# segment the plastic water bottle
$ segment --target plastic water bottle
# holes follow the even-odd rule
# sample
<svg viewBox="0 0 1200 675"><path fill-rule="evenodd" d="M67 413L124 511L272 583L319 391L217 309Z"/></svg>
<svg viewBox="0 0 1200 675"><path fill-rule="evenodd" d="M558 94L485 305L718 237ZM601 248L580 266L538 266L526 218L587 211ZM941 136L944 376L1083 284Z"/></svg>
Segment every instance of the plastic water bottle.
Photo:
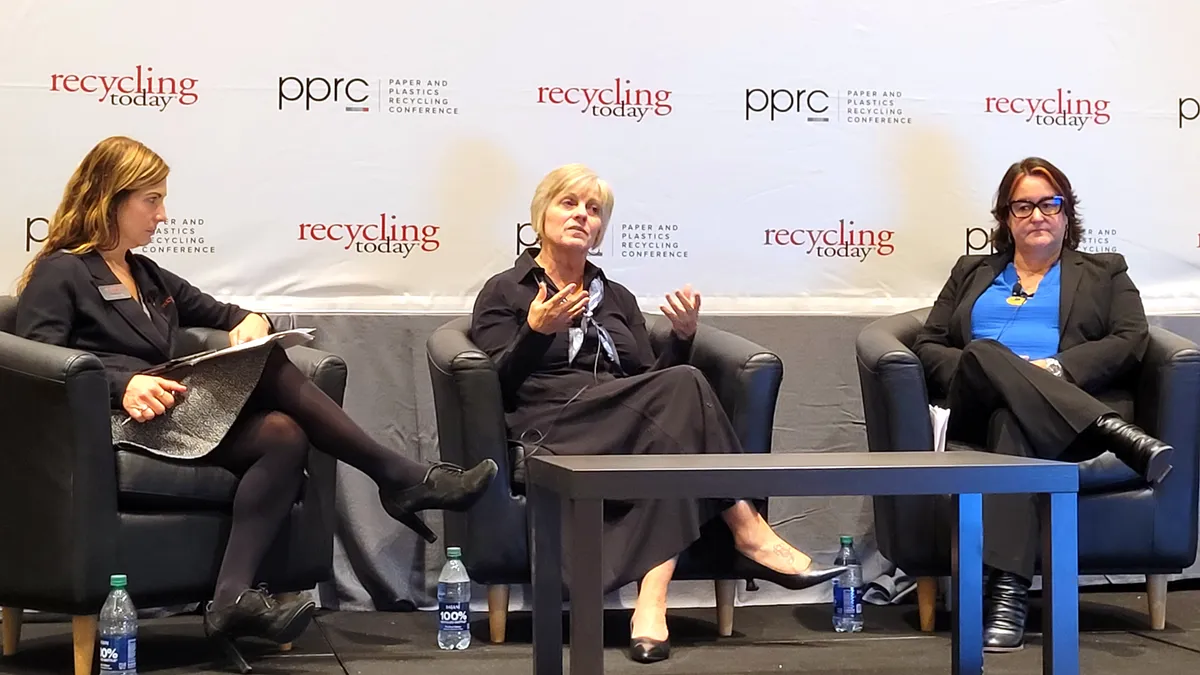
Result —
<svg viewBox="0 0 1200 675"><path fill-rule="evenodd" d="M833 580L834 613L833 622L835 631L840 633L851 632L859 632L863 630L862 596L863 584L861 563L853 546L853 537L842 535L840 539L840 549L834 562L835 565L846 565L849 569L839 577Z"/></svg>
<svg viewBox="0 0 1200 675"><path fill-rule="evenodd" d="M469 625L470 616L471 582L461 558L461 548L450 546L447 550L447 561L441 571L438 581L439 622L437 639L439 648L443 650L463 650L469 647L471 640Z"/></svg>
<svg viewBox="0 0 1200 675"><path fill-rule="evenodd" d="M110 673L114 675L136 675L137 612L126 590L127 580L125 575L117 574L110 577L110 592L101 610L98 620L99 646L99 669L101 673Z"/></svg>

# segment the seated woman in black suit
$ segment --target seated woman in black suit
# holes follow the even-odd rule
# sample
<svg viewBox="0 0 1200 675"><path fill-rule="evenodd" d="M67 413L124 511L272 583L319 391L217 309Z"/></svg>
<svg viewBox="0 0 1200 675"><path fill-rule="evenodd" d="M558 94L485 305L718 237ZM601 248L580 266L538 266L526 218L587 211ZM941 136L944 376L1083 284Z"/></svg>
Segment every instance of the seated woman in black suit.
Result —
<svg viewBox="0 0 1200 675"><path fill-rule="evenodd" d="M529 448L556 455L738 453L743 449L713 390L701 372L686 363L697 326L701 298L688 287L667 296L661 309L674 326L668 347L655 359L643 316L632 293L587 260L589 250L602 242L613 207L613 196L606 183L582 165L567 165L550 172L537 187L531 206L532 225L542 246L519 255L514 267L492 277L478 294L470 331L471 339L492 358L500 377L509 432ZM669 657L666 620L667 587L678 555L701 537L701 527L719 514L730 527L743 573L797 590L835 577L846 568L821 566L780 539L751 504L743 500L662 500L612 505L605 513L603 579L606 592L637 580L642 581L632 621L631 658L646 663Z"/></svg>
<svg viewBox="0 0 1200 675"><path fill-rule="evenodd" d="M1140 297L1120 254L1090 254L1076 251L1082 235L1076 196L1065 174L1049 162L1034 156L1012 165L1001 180L994 209L993 256L964 256L956 263L914 346L933 390L946 396L950 413L946 439L980 446L997 453L1081 462L1108 449L1152 483L1160 482L1170 469L1170 447L1127 422L1133 413L1131 396L1124 391L1149 342L1148 325ZM1010 651L1022 648L1030 582L1033 576L1038 542L1036 505L1031 495L985 496L984 511L987 612L985 650Z"/></svg>
<svg viewBox="0 0 1200 675"><path fill-rule="evenodd" d="M149 244L157 226L165 221L167 164L147 147L126 137L112 137L101 142L87 154L68 182L45 243L20 280L16 334L29 339L91 352L103 362L110 388L114 443L176 459L204 461L225 467L241 476L233 503L233 522L213 596L205 611L205 630L232 649L231 637L256 636L284 643L297 638L307 624L315 605L308 600L280 600L253 587L258 567L301 488L309 443L366 473L376 482L385 511L432 542L436 537L416 514L425 509L466 509L488 487L498 467L490 460L467 471L449 464L419 465L375 441L291 363L282 348L261 348L199 364L187 377L194 388L212 392L200 409L188 409L186 386L172 378L138 374L173 357L181 326L227 329L234 345L265 336L272 330L266 317L216 300L131 249ZM171 425L172 415L181 413L202 424Z"/></svg>

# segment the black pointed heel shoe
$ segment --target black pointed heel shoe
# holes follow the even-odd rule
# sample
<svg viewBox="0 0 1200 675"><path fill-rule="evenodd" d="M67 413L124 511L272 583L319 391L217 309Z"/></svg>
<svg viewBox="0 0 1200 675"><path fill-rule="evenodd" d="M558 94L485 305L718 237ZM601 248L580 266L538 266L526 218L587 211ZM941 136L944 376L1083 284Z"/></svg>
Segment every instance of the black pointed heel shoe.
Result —
<svg viewBox="0 0 1200 675"><path fill-rule="evenodd" d="M631 638L629 652L630 659L639 663L653 663L670 659L670 639L661 641L642 637L640 638Z"/></svg>
<svg viewBox="0 0 1200 675"><path fill-rule="evenodd" d="M388 515L412 529L428 543L436 543L438 536L415 514L421 511L434 509L456 511L464 511L470 508L489 487L498 470L497 464L492 459L486 459L467 471L451 463L437 463L430 467L421 483L404 488L381 487L379 493L381 502Z"/></svg>
<svg viewBox="0 0 1200 675"><path fill-rule="evenodd" d="M1098 419L1090 430L1097 441L1106 445L1123 462L1140 474L1152 485L1160 483L1172 469L1171 454L1175 451L1173 447L1151 436L1139 427L1116 416L1110 415Z"/></svg>
<svg viewBox="0 0 1200 675"><path fill-rule="evenodd" d="M996 570L988 585L988 606L985 620L984 637L984 652L999 653L1018 651L1024 647L1024 632L1028 609L1028 595L1029 583L1016 574Z"/></svg>
<svg viewBox="0 0 1200 675"><path fill-rule="evenodd" d="M669 659L670 655L670 638L661 641L646 637L630 637L629 655L632 660L639 663L653 663ZM633 622L631 618L630 629L632 634Z"/></svg>
<svg viewBox="0 0 1200 675"><path fill-rule="evenodd" d="M298 638L308 626L315 608L314 601L298 597L284 601L279 600L261 588L243 591L233 604L218 608L210 601L205 608L204 619L205 634L218 645L229 659L243 674L253 672L233 641L241 637L253 637L265 639L280 644L291 642Z"/></svg>
<svg viewBox="0 0 1200 675"><path fill-rule="evenodd" d="M802 590L835 578L846 572L849 568L845 566L827 566L811 561L809 566L804 571L793 574L786 574L772 569L752 560L739 552L735 560L734 567L738 575L770 582L790 590Z"/></svg>

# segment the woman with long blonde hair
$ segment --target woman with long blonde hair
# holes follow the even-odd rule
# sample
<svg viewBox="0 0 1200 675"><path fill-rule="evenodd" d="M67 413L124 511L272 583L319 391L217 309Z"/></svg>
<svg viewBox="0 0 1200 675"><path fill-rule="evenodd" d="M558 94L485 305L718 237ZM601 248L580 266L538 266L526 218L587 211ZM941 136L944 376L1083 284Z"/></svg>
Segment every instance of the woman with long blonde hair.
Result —
<svg viewBox="0 0 1200 675"><path fill-rule="evenodd" d="M268 317L216 300L132 249L147 245L166 216L168 164L146 146L127 137L110 137L89 151L68 182L47 239L20 279L16 331L20 337L94 353L104 365L111 398L113 445L175 459L208 462L227 468L240 476L233 504L233 522L212 599L205 608L205 631L222 642L240 659L231 639L251 635L285 643L297 637L307 625L315 605L306 599L280 600L253 586L259 566L300 489L310 444L364 472L376 482L384 510L431 542L437 538L416 513L430 509L466 510L487 489L498 467L490 459L468 470L449 464L422 465L375 441L295 366L279 346L265 346L197 364L183 377L170 371L147 375L147 369L176 357L180 327L208 327L229 331L232 345L267 336L272 329ZM190 391L220 393L191 402L186 397ZM182 415L197 424L172 424L173 417Z"/></svg>

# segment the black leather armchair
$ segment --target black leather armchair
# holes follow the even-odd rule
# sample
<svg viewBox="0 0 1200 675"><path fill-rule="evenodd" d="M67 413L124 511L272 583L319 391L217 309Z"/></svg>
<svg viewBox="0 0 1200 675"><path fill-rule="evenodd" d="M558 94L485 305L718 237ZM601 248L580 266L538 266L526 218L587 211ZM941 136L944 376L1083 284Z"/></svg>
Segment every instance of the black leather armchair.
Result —
<svg viewBox="0 0 1200 675"><path fill-rule="evenodd" d="M73 615L76 675L90 675L96 634L96 617L107 595L111 573L127 574L132 600L140 608L204 602L211 597L230 525L230 510L238 478L222 468L121 451L115 453L111 443L108 390L101 361L88 353L26 340L13 335L16 299L3 296L0 302L0 426L4 431L0 459L0 604L3 608L3 652L13 654L19 640L22 608ZM305 484L289 518L268 554L260 573L273 592L304 591L331 577L335 506L335 460L314 450L310 456ZM288 350L289 357L340 405L344 394L347 367L340 357L296 346ZM229 345L227 334L219 330L188 328L180 354Z"/></svg>
<svg viewBox="0 0 1200 675"><path fill-rule="evenodd" d="M468 571L474 581L487 585L491 642L504 642L510 585L531 582L526 507L521 480L524 449L509 440L504 418L499 379L488 356L468 340L469 317L451 320L429 336L427 347L442 459L468 466L491 457L501 469L487 492L467 514L445 513L447 541L462 546ZM700 326L689 362L704 373L716 391L747 452L770 452L776 402L782 378L782 363L776 355L746 339L706 325ZM716 580L718 627L721 635L731 635L733 601L738 577L732 572L733 546L708 535L680 556L675 579ZM651 337L656 353L668 336L669 322L651 319ZM757 507L765 514L765 502Z"/></svg>
<svg viewBox="0 0 1200 675"><path fill-rule="evenodd" d="M1192 342L1159 327L1151 327L1149 348L1139 371L1131 380L1137 425L1175 447L1174 469L1158 487L1152 487L1109 452L1080 464L1079 556L1080 574L1143 574L1147 576L1150 624L1157 631L1165 626L1166 577L1192 565L1196 559L1200 485L1200 419L1196 407L1200 394L1200 349ZM862 330L855 344L870 452L933 450L926 376L911 348L930 310L926 308L877 320ZM875 526L881 553L907 573L917 577L922 631L932 631L937 592L935 577L949 574L949 500L942 497L875 497L874 502Z"/></svg>

